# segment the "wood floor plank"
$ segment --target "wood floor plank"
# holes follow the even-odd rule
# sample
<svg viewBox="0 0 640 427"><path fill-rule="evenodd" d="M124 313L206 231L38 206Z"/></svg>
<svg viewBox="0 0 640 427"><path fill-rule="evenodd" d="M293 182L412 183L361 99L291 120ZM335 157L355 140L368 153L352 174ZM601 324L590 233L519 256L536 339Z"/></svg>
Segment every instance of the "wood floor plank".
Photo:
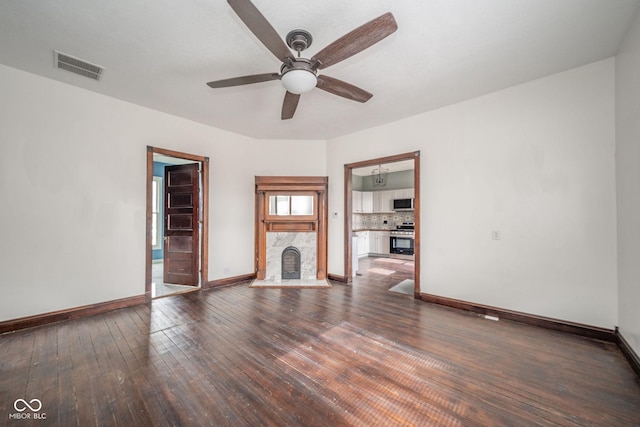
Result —
<svg viewBox="0 0 640 427"><path fill-rule="evenodd" d="M95 351L91 342L89 325L93 319L89 318L81 321L74 321L73 333L69 342L72 367L71 373L73 388L67 392L67 399L74 399L77 415L78 425L82 426L87 425L98 425L103 419L99 416L97 407L100 403L99 387L95 383L94 371L96 371L95 356Z"/></svg>
<svg viewBox="0 0 640 427"><path fill-rule="evenodd" d="M57 344L57 332L56 328L48 327L42 327L35 336L34 347L29 370L29 376L25 398L28 401L34 398L40 400L42 407L38 413L45 413L54 408L58 400L58 393L59 389L56 365L56 361L58 357Z"/></svg>
<svg viewBox="0 0 640 427"><path fill-rule="evenodd" d="M15 413L14 403L18 398L26 399L26 394L32 355L34 348L36 334L32 331L22 331L24 332L3 335L0 347L4 348L4 353L0 375L0 408L4 414Z"/></svg>
<svg viewBox="0 0 640 427"><path fill-rule="evenodd" d="M50 408L48 416L52 419L57 419L57 425L72 426L79 426L78 415L76 410L75 399L69 399L69 393L73 391L74 387L73 382L73 368L71 350L70 336L73 332L78 321L74 322L65 322L56 327L57 335L57 366L56 373L58 377L58 394L55 406ZM55 412L51 410L55 408Z"/></svg>
<svg viewBox="0 0 640 427"><path fill-rule="evenodd" d="M121 310L122 316L114 317L108 324L111 334L114 338L125 366L121 368L121 374L128 384L128 388L123 391L123 395L133 394L126 398L130 405L130 410L135 418L134 425L152 425L155 417L166 420L169 425L176 425L179 418L169 410L163 401L158 400L155 387L151 384L156 377L150 377L146 375L146 352L148 331L141 331L136 328L129 312Z"/></svg>
<svg viewBox="0 0 640 427"><path fill-rule="evenodd" d="M128 349L121 347L124 339L113 325L117 318L122 314L120 310L103 317L102 322L97 325L97 332L100 337L104 337L103 344L98 352L100 356L98 360L100 367L100 377L104 379L103 388L110 387L111 398L113 402L112 406L119 424L132 425L150 425L150 418L139 390L134 387L133 377L137 374L137 369L131 367L126 358L129 356Z"/></svg>

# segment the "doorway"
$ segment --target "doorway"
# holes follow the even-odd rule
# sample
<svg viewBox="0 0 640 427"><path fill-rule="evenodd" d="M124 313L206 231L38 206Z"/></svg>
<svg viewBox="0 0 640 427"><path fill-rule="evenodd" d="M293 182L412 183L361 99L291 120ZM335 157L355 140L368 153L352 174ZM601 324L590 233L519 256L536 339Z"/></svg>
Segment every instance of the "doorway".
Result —
<svg viewBox="0 0 640 427"><path fill-rule="evenodd" d="M367 260L366 265L377 269L383 274L392 274L397 270L405 270L398 275L403 283L398 288L416 298L420 298L420 152L416 151L402 154L346 164L344 171L345 222L344 227L344 262L345 280L352 282L359 264L359 257L373 250L373 257ZM404 174L410 174L413 189L386 190L387 186L390 170L400 165L399 169L405 170ZM372 181L373 191L353 191L360 186L358 181L366 178ZM363 240L355 231L363 230L366 234L365 247L374 249L358 250L359 242L361 247ZM370 174L353 174L370 168ZM406 269L412 270L413 281L408 280L407 273L412 273ZM370 243L371 233L377 241L375 245ZM409 240L411 247L410 256L406 251ZM384 268L383 265L394 265L399 268ZM411 235L411 240L407 238L402 230ZM394 199L398 205L394 208Z"/></svg>
<svg viewBox="0 0 640 427"><path fill-rule="evenodd" d="M207 284L208 276L207 262L208 256L208 189L209 159L206 157L147 146L147 207L145 297L149 302L151 299L200 289Z"/></svg>

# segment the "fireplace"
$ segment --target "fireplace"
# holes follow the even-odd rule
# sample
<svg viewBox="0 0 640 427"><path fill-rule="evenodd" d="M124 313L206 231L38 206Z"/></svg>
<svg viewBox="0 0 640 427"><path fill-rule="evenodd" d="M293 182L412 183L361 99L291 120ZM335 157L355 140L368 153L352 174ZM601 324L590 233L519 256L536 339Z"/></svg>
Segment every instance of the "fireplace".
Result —
<svg viewBox="0 0 640 427"><path fill-rule="evenodd" d="M281 275L282 279L301 279L301 254L299 250L292 246L288 246L290 247L285 248L282 254L281 264L282 268Z"/></svg>
<svg viewBox="0 0 640 427"><path fill-rule="evenodd" d="M298 258L297 267L298 275L296 279L307 280L316 278L316 250L317 244L316 233L282 232L268 232L266 242L266 273L265 280L286 280L291 278L289 274L285 274L285 270L289 271L295 268L284 267L285 258ZM297 255L291 254L287 255L289 249L296 249Z"/></svg>
<svg viewBox="0 0 640 427"><path fill-rule="evenodd" d="M291 176L282 176L266 177L256 176L256 218L255 263L257 280L272 280L276 281L287 280L291 272L283 273L283 251L290 246L296 248L299 252L299 279L293 280L325 280L327 273L327 227L328 223L327 200L327 177Z"/></svg>

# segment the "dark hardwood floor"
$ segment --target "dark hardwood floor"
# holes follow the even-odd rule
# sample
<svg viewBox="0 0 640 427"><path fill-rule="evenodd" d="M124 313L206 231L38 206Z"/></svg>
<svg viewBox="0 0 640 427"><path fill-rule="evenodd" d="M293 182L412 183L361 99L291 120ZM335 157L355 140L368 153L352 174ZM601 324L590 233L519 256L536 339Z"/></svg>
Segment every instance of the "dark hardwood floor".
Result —
<svg viewBox="0 0 640 427"><path fill-rule="evenodd" d="M332 289L250 289L247 284L162 298L145 305L0 336L0 425L41 425L75 426L106 425L138 426L159 425L273 426L354 425L517 426L544 425L581 426L640 426L640 381L614 344L507 321L492 322L476 315L421 302L386 290L411 274L382 261L364 260L364 272L351 287L334 282ZM18 411L13 407L17 399L43 404L40 411ZM15 419L16 413L30 415L31 419ZM26 408L21 400L15 406Z"/></svg>

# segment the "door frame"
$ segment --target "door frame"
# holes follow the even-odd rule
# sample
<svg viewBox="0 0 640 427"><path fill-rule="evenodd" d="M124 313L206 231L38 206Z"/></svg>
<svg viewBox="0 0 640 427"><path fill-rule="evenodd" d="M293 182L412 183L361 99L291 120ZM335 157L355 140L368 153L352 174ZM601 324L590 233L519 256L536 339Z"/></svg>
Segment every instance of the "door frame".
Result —
<svg viewBox="0 0 640 427"><path fill-rule="evenodd" d="M202 218L202 226L199 245L200 245L200 260L199 258L200 271L199 280L201 289L206 288L208 281L208 256L209 204L209 158L207 157L160 148L151 146L147 146L146 163L146 234L145 257L145 301L150 303L152 292L151 288L152 278L152 193L153 169L153 154L155 153L186 160L190 160L201 164L202 178L202 184L201 188L202 196L201 212Z"/></svg>
<svg viewBox="0 0 640 427"><path fill-rule="evenodd" d="M408 160L414 160L414 211L415 215L414 260L414 298L419 299L420 295L420 228L420 151L416 151L406 153L373 159L346 164L344 166L344 209L345 213L344 218L344 265L345 279L348 283L353 281L352 274L352 238L353 234L352 229L352 216L353 212L352 199L352 192L353 188L352 179L352 170L363 167L376 166L387 163L391 163Z"/></svg>

